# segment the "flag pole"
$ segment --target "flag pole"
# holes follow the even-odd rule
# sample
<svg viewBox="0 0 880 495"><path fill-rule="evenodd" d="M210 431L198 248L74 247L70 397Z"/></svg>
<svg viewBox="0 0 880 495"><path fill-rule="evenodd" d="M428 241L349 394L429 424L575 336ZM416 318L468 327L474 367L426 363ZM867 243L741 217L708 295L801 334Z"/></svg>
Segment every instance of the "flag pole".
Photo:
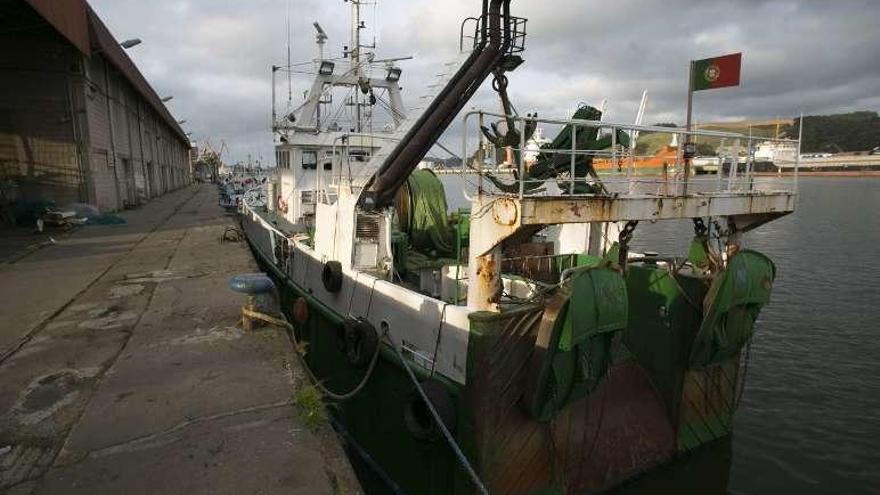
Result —
<svg viewBox="0 0 880 495"><path fill-rule="evenodd" d="M692 107L694 87L694 62L692 59L689 64L688 79L688 95L687 104L686 129L689 134L692 130ZM683 193L687 195L687 188L690 175L691 164L690 162L689 149L691 141L691 135L687 134L683 143L684 171L684 176Z"/></svg>

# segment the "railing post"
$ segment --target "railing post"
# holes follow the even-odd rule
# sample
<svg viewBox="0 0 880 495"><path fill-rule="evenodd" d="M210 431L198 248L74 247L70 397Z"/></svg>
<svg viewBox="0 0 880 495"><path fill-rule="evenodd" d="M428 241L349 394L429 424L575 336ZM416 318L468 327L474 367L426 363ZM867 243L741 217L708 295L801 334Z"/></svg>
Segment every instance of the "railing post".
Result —
<svg viewBox="0 0 880 495"><path fill-rule="evenodd" d="M635 134L632 131L630 134L630 144L629 157L626 176L629 179L634 173L634 166L635 146L636 140L631 137Z"/></svg>
<svg viewBox="0 0 880 495"><path fill-rule="evenodd" d="M797 193L798 191L798 172L800 160L801 152L801 147L804 121L803 117L803 113L801 112L799 120L799 130L797 146L796 158L795 163L793 180L794 192Z"/></svg>
<svg viewBox="0 0 880 495"><path fill-rule="evenodd" d="M738 168L738 157L740 146L740 141L738 138L734 140L733 155L732 160L733 162L731 166L730 173L728 177L728 190L734 190L735 185L734 182L737 176Z"/></svg>
<svg viewBox="0 0 880 495"><path fill-rule="evenodd" d="M482 170L483 164L482 153L483 137L481 133L478 142L478 148L476 151L475 155L477 159L478 187L478 194L482 194L483 189L483 185L482 181L483 177ZM467 119L471 115L466 115L465 124L463 129L465 142L465 147L463 151L462 159L465 160L469 157L466 146L467 132ZM484 118L482 112L478 114L478 129L482 128ZM463 164L463 175L466 170L465 168L466 164Z"/></svg>
<svg viewBox="0 0 880 495"><path fill-rule="evenodd" d="M520 178L519 193L519 198L522 199L524 195L525 168L524 163L525 134L526 123L524 118L519 118L520 124L520 135L519 160L519 174Z"/></svg>
<svg viewBox="0 0 880 495"><path fill-rule="evenodd" d="M747 184L748 190L753 190L752 177L752 171L754 163L753 156L753 144L751 127L749 127L749 137L747 143L747 159L746 163L745 180Z"/></svg>
<svg viewBox="0 0 880 495"><path fill-rule="evenodd" d="M675 171L673 175L673 189L675 195L679 193L678 181L678 177L680 173L682 164L685 145L684 140L685 135L680 132L676 132L675 135L678 136L678 148L676 152L674 167Z"/></svg>
<svg viewBox="0 0 880 495"><path fill-rule="evenodd" d="M611 147L612 157L612 170L617 170L618 161L617 154L617 139L616 132L617 128L612 126L611 129L612 149Z"/></svg>
<svg viewBox="0 0 880 495"><path fill-rule="evenodd" d="M569 125L571 125L571 146L570 169L570 187L569 194L572 195L574 194L575 186L575 177L576 155L576 137L577 133L576 129L577 125L573 122Z"/></svg>

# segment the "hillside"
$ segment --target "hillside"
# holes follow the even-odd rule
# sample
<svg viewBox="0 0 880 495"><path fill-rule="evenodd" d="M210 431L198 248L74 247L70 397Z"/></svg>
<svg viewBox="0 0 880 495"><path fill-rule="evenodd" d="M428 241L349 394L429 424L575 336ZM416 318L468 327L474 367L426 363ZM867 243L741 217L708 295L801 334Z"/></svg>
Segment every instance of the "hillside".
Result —
<svg viewBox="0 0 880 495"><path fill-rule="evenodd" d="M749 135L751 127L751 135L759 138L764 137L772 137L778 134L781 137L787 137L786 131L791 127L791 122L786 120L772 121L752 121L696 124L697 130L706 130L739 133L745 135ZM650 156L657 152L661 146L669 144L672 135L663 133L642 133L639 137L637 145L637 154ZM703 156L715 154L715 150L720 144L720 139L704 138L697 139L698 153ZM657 125L673 127L674 123L654 124ZM747 146L744 141L741 146Z"/></svg>
<svg viewBox="0 0 880 495"><path fill-rule="evenodd" d="M802 148L802 152L829 152L870 150L880 145L880 117L877 112L867 111L861 111L844 114L805 116ZM787 131L791 136L797 136L799 123L795 120Z"/></svg>
<svg viewBox="0 0 880 495"><path fill-rule="evenodd" d="M804 130L802 152L823 152L858 151L870 150L880 145L880 116L874 111L861 111L843 114L804 116ZM734 132L759 137L771 137L775 136L796 138L798 134L798 119L776 121L772 120L697 124L697 128L703 130ZM669 143L670 135L657 133L642 133L639 138L637 153L641 155L653 155L661 146ZM717 139L700 139L698 145L700 154L712 154L719 143Z"/></svg>

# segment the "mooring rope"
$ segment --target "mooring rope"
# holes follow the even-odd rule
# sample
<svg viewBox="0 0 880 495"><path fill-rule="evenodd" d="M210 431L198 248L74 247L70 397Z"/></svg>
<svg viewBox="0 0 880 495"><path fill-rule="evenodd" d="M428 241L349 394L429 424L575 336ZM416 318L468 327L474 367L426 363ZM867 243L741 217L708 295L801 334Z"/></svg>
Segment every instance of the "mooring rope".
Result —
<svg viewBox="0 0 880 495"><path fill-rule="evenodd" d="M246 308L242 308L243 315L285 328L287 333L293 344L294 350L305 372L317 388L324 394L332 399L341 401L349 399L361 391L368 381L375 367L382 345L377 345L367 371L359 384L352 390L344 394L338 394L327 389L318 379L305 361L296 338L293 325L284 319L276 318L267 314ZM385 339L396 353L408 375L442 433L445 439L461 464L465 469L479 492L484 495L490 495L487 489L440 417L433 404L427 396L417 378L401 352L385 332L379 337Z"/></svg>
<svg viewBox="0 0 880 495"><path fill-rule="evenodd" d="M489 495L489 492L464 454L461 450L437 412L433 404L427 396L417 378L402 353L386 334L382 336L385 337L397 355L419 394L429 410L434 420L440 429L445 439L456 456L471 478L472 481L480 493L484 495Z"/></svg>
<svg viewBox="0 0 880 495"><path fill-rule="evenodd" d="M367 370L364 376L355 388L350 391L343 394L336 393L326 388L316 376L306 362L304 357L301 352L300 345L296 337L293 325L287 321L271 316L267 314L246 308L242 308L242 312L245 316L256 319L285 328L286 332L292 343L294 348L294 352L298 358L306 374L316 387L325 395L333 400L342 401L346 400L354 396L361 391L369 380L375 368L378 358L380 352L381 346L377 345L370 362Z"/></svg>

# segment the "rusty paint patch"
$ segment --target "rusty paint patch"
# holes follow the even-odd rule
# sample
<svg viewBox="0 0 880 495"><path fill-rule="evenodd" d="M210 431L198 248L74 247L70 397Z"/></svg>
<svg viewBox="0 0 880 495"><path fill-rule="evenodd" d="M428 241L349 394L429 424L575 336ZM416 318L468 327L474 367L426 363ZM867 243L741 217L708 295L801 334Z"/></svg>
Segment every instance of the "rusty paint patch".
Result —
<svg viewBox="0 0 880 495"><path fill-rule="evenodd" d="M500 198L493 202L492 208L494 221L500 225L509 226L514 225L518 218L518 211L517 202L510 198Z"/></svg>
<svg viewBox="0 0 880 495"><path fill-rule="evenodd" d="M486 302L494 303L500 300L501 292L501 285L498 278L498 266L497 261L492 254L477 258L477 267L476 271L478 278L478 282L482 293L489 294Z"/></svg>

